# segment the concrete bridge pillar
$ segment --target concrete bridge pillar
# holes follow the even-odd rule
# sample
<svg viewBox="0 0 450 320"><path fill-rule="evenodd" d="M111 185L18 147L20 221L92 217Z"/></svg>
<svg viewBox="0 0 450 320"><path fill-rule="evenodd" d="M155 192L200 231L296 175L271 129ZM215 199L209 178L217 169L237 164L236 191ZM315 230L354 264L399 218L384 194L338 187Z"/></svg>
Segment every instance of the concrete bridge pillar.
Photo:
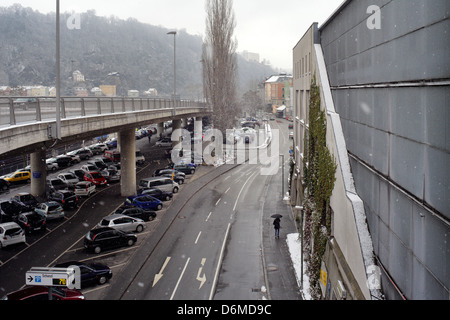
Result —
<svg viewBox="0 0 450 320"><path fill-rule="evenodd" d="M172 132L174 132L177 130L182 128L182 120L173 120L172 123ZM180 138L178 141L173 141L173 149L178 149L179 151L182 147L181 146L181 135Z"/></svg>
<svg viewBox="0 0 450 320"><path fill-rule="evenodd" d="M136 170L135 137L135 133L134 129L128 129L119 133L120 138L121 166L121 196L126 197L136 195Z"/></svg>
<svg viewBox="0 0 450 320"><path fill-rule="evenodd" d="M164 123L162 122L161 124L160 122L157 126L157 130L158 140L160 136L161 138L164 133Z"/></svg>
<svg viewBox="0 0 450 320"><path fill-rule="evenodd" d="M203 150L203 142L202 144L203 130L202 125L203 125L202 121L202 117L196 117L194 120L194 146L193 144L194 160L195 164L202 164L203 160L202 158Z"/></svg>
<svg viewBox="0 0 450 320"><path fill-rule="evenodd" d="M30 154L31 170L31 194L38 198L46 198L46 180L47 176L46 163L46 150L40 150L40 151Z"/></svg>

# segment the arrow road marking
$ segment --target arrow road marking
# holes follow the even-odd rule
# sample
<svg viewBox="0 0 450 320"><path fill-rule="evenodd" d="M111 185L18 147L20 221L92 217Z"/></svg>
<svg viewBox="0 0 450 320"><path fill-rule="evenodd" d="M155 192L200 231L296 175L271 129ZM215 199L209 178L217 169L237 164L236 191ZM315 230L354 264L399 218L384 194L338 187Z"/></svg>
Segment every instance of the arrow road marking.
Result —
<svg viewBox="0 0 450 320"><path fill-rule="evenodd" d="M202 267L200 267L198 272L196 280L197 280L201 282L199 287L199 291L200 290L206 281L206 276L204 273L202 277L200 277L201 273L206 261L206 258L203 258L201 263Z"/></svg>
<svg viewBox="0 0 450 320"><path fill-rule="evenodd" d="M171 258L172 257L167 257L159 273L155 275L152 288L153 287L157 284L157 283L163 276L163 272L165 268L166 268Z"/></svg>

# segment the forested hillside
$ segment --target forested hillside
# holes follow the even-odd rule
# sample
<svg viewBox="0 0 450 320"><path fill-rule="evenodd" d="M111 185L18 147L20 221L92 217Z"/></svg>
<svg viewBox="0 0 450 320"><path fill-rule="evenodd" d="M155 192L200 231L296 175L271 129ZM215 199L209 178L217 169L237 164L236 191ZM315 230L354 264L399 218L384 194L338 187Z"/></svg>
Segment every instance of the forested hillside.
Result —
<svg viewBox="0 0 450 320"><path fill-rule="evenodd" d="M88 89L104 84L117 84L117 95L126 94L127 90L134 89L142 92L155 87L161 95L170 95L173 91L173 36L167 36L168 29L141 23L134 19L122 20L115 17L98 17L94 10L81 14L80 29L68 30L66 22L70 14L61 14L61 62L62 92L70 95L72 83L72 71L77 70L84 74L86 81L85 85ZM40 85L55 86L56 19L54 14L42 14L29 8L24 8L19 5L8 7L0 7L0 86ZM177 91L183 98L202 99L202 73L201 58L202 38L178 29L177 42ZM248 62L239 57L239 73L238 86L241 93L246 91L248 84L260 81L276 72L271 68L255 62Z"/></svg>

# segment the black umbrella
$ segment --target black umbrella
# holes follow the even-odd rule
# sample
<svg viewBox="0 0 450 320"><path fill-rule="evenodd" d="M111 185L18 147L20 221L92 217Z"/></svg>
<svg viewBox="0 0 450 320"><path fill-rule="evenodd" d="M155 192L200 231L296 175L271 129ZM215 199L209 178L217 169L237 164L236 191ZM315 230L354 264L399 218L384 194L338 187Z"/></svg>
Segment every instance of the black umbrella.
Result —
<svg viewBox="0 0 450 320"><path fill-rule="evenodd" d="M270 217L272 218L280 218L284 217L280 214L275 214Z"/></svg>

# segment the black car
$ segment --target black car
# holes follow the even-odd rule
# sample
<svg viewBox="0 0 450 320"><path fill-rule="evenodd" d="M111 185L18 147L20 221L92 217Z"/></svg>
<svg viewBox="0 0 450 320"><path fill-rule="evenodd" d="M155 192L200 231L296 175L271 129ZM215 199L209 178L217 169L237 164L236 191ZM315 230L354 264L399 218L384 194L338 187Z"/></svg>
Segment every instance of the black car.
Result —
<svg viewBox="0 0 450 320"><path fill-rule="evenodd" d="M55 191L50 193L48 196L48 200L50 201L54 201L60 203L64 209L75 208L77 208L79 203L79 199L75 194L73 191L67 190L58 190L60 191Z"/></svg>
<svg viewBox="0 0 450 320"><path fill-rule="evenodd" d="M33 210L39 203L39 202L34 196L29 193L18 193L20 194L16 194L13 198L12 196L11 201L17 202L23 206L28 207L28 209Z"/></svg>
<svg viewBox="0 0 450 320"><path fill-rule="evenodd" d="M68 185L63 181L61 179L55 178L57 179L51 179L47 180L47 189L50 193L56 191L68 189Z"/></svg>
<svg viewBox="0 0 450 320"><path fill-rule="evenodd" d="M112 273L111 269L107 266L102 264L96 263L86 263L74 261L70 261L72 262L68 262L55 265L54 267L59 268L67 268L72 266L76 266L80 268L81 284L82 289L91 286L89 285L97 284L101 285L105 284L108 280L112 278Z"/></svg>
<svg viewBox="0 0 450 320"><path fill-rule="evenodd" d="M152 211L146 211L140 208L127 206L123 206L119 208L112 214L123 215L125 215L133 218L137 218L141 219L145 221L151 221L155 219L157 215L156 212Z"/></svg>
<svg viewBox="0 0 450 320"><path fill-rule="evenodd" d="M85 171L80 169L76 169L74 170L70 170L69 173L71 173L75 175L79 179L81 180L79 181L83 181L84 177Z"/></svg>
<svg viewBox="0 0 450 320"><path fill-rule="evenodd" d="M190 174L194 174L196 169L194 165L188 164L177 164L173 165L172 169L176 170L189 175Z"/></svg>
<svg viewBox="0 0 450 320"><path fill-rule="evenodd" d="M84 241L84 245L87 250L90 250L98 254L104 250L109 249L126 246L133 246L137 241L137 236L131 233L127 233L107 227L101 228L94 229L88 232L85 237Z"/></svg>
<svg viewBox="0 0 450 320"><path fill-rule="evenodd" d="M62 168L70 166L74 164L74 160L71 157L67 156L58 156L57 158L56 156L56 161L58 164L59 168Z"/></svg>
<svg viewBox="0 0 450 320"><path fill-rule="evenodd" d="M4 179L0 179L0 192L7 192L9 190L10 186L10 185L9 181L8 181Z"/></svg>
<svg viewBox="0 0 450 320"><path fill-rule="evenodd" d="M171 192L162 191L162 190L154 188L150 188L152 189L142 189L138 191L138 195L149 195L162 201L168 201L172 199L173 197L173 193Z"/></svg>
<svg viewBox="0 0 450 320"><path fill-rule="evenodd" d="M23 213L18 215L16 220L15 222L21 226L27 233L31 233L35 231L44 231L46 227L46 220L45 216L42 215L35 212L26 212L28 213Z"/></svg>
<svg viewBox="0 0 450 320"><path fill-rule="evenodd" d="M29 208L21 204L14 201L5 201L0 203L0 223L11 222L15 221L16 220L18 215L22 213L29 212L30 212Z"/></svg>

